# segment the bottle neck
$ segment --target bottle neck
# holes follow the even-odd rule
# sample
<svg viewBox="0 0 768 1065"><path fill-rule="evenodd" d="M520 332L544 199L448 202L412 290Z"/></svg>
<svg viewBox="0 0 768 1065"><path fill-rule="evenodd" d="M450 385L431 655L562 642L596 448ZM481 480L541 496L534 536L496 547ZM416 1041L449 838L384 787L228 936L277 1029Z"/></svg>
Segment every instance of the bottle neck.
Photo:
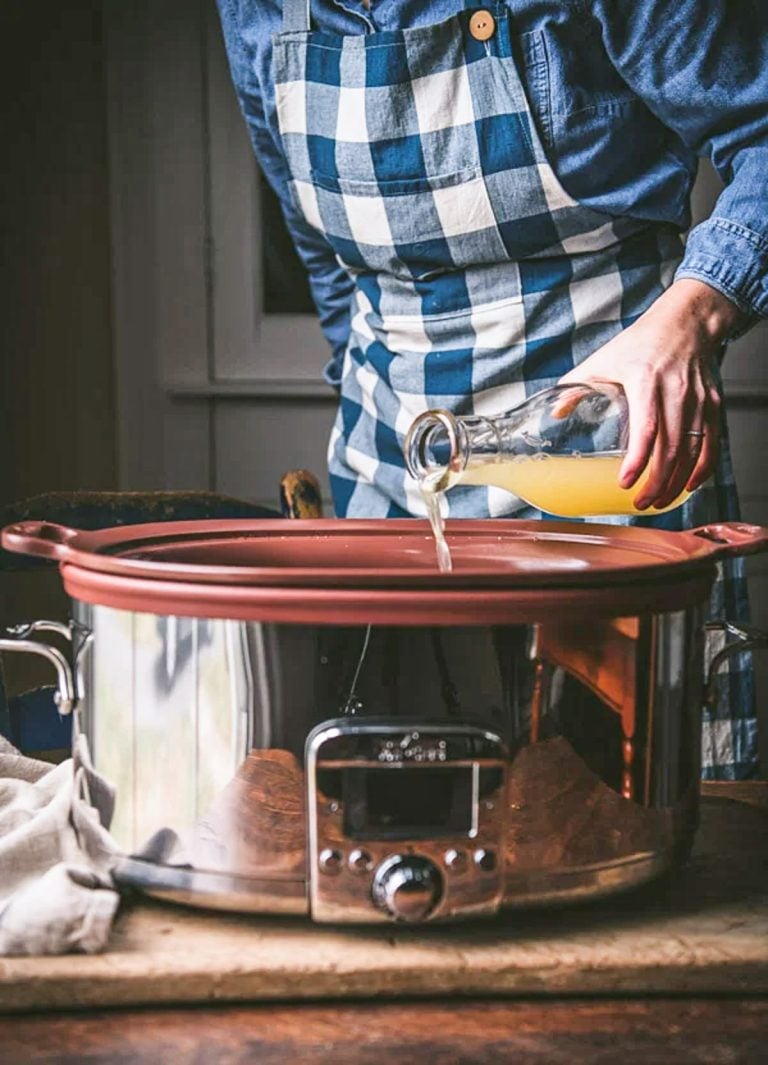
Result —
<svg viewBox="0 0 768 1065"><path fill-rule="evenodd" d="M446 410L436 409L426 412L415 419L406 437L404 451L408 472L420 484L430 484L436 491L445 488L465 470L471 459L483 458L493 459L501 452L501 440L494 420L476 416L457 416Z"/></svg>

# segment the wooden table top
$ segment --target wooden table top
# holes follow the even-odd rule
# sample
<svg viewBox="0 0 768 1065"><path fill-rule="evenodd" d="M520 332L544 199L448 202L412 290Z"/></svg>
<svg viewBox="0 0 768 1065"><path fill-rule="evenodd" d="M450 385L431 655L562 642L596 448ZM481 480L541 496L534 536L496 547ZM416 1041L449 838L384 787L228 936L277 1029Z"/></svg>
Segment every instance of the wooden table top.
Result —
<svg viewBox="0 0 768 1065"><path fill-rule="evenodd" d="M499 1065L506 1062L535 1065L764 1065L768 1032L768 1002L765 998L707 998L478 1000L337 1004L304 1004L119 1010L0 1018L0 1058L5 1065L32 1065L55 1062L59 1065L245 1065L301 1065Z"/></svg>
<svg viewBox="0 0 768 1065"><path fill-rule="evenodd" d="M453 971L464 969L464 989L458 979L449 988L452 998L436 998L427 985L399 1001L387 1001L362 983L359 994L368 1000L256 1003L268 995L251 994L249 1003L215 1004L218 995L198 996L193 1007L165 1006L161 987L153 1005L23 1013L0 1017L0 1060L5 1065L30 1062L260 1062L332 1062L336 1065L418 1060L423 1063L546 1062L756 1062L765 1060L768 1031L768 938L753 921L768 918L768 784L706 785L704 835L690 864L666 886L644 888L634 903L657 911L672 902L682 909L657 945L655 980L647 964L643 983L624 987L591 978L571 929L563 925L564 913L550 912L561 945L560 972L569 952L581 967L582 980L545 982L538 989L508 981L500 990L492 977L484 990L471 956L452 955ZM630 916L629 895L620 905L613 899L601 924L604 939L617 943L619 914ZM57 1006L78 1005L83 977L61 975ZM85 967L94 959L6 959L0 962L0 988L8 988L9 965L73 962ZM704 919L699 947L710 928L710 954L691 955L691 919ZM172 929L182 911L169 907L148 907ZM279 999L300 999L308 993L299 981L292 996L284 984L277 988ZM716 864L706 859L715 844L721 848L723 876L712 876ZM718 974L712 993L703 996L702 967ZM475 962L490 948L487 931L480 933ZM252 973L242 937L239 942L243 974ZM417 939L444 940L446 930L417 933ZM596 905L581 909L581 921L600 915ZM121 964L119 953L102 955L101 960ZM308 944L326 929L307 930ZM726 943L737 944L737 956L721 949ZM215 975L226 997L227 976ZM29 984L32 974L12 970ZM221 918L207 915L204 919L216 926ZM506 948L497 941L494 956ZM539 922L536 936L545 934Z"/></svg>

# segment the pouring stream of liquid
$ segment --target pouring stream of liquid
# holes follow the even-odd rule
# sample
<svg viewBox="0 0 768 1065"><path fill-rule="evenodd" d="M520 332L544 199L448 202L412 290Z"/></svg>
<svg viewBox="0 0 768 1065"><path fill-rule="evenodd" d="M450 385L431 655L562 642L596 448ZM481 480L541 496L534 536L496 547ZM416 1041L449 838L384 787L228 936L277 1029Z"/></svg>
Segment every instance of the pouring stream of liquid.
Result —
<svg viewBox="0 0 768 1065"><path fill-rule="evenodd" d="M451 572L453 567L451 553L445 537L445 524L441 510L441 504L444 493L441 483L444 479L442 472L424 479L420 485L420 489L435 542L438 567L441 573Z"/></svg>

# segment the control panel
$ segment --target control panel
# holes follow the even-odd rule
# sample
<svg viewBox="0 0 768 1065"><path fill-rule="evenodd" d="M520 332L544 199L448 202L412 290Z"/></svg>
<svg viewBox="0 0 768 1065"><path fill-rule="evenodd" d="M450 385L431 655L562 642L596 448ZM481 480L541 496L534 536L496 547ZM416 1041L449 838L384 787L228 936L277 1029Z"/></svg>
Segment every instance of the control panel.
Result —
<svg viewBox="0 0 768 1065"><path fill-rule="evenodd" d="M308 736L306 758L307 770L311 912L314 920L340 922L402 921L414 923L496 912L502 898L508 755L499 736L472 725L343 718L322 723Z"/></svg>

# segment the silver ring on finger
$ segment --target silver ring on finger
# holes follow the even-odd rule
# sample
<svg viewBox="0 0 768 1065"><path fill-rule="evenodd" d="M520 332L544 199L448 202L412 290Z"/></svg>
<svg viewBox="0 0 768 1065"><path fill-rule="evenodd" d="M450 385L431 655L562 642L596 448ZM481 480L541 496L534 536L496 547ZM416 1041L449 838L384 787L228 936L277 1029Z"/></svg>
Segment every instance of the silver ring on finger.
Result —
<svg viewBox="0 0 768 1065"><path fill-rule="evenodd" d="M687 430L685 435L695 438L699 439L703 439L706 435L704 431L692 430Z"/></svg>

